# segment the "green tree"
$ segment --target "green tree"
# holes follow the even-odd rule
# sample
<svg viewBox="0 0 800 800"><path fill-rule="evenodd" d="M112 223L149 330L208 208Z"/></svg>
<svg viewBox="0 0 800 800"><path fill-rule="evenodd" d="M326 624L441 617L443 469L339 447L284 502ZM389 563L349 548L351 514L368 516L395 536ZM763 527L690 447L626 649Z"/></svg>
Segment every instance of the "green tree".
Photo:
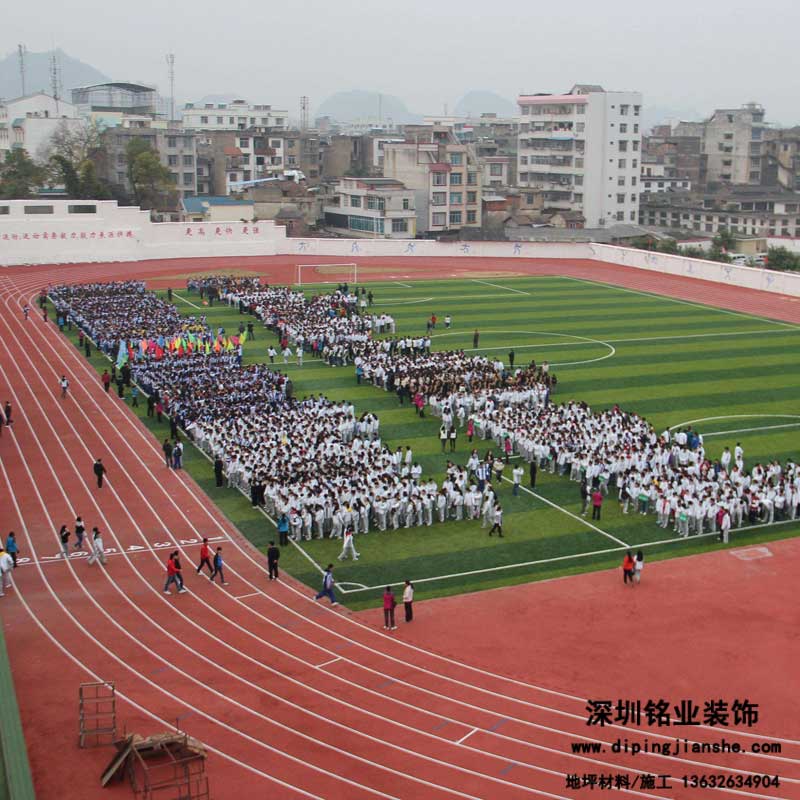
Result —
<svg viewBox="0 0 800 800"><path fill-rule="evenodd" d="M789 270L800 270L800 255L793 253L786 248L782 247L769 247L767 255L767 268L782 271Z"/></svg>
<svg viewBox="0 0 800 800"><path fill-rule="evenodd" d="M127 167L129 180L133 190L135 202L143 209L162 208L174 205L176 198L176 191L169 170L161 164L157 153L153 150L145 139L138 137L130 140L126 148Z"/></svg>
<svg viewBox="0 0 800 800"><path fill-rule="evenodd" d="M79 196L83 199L96 199L100 200L110 198L111 194L106 183L98 178L94 161L87 159L80 165L79 176Z"/></svg>
<svg viewBox="0 0 800 800"><path fill-rule="evenodd" d="M50 166L51 166L50 175L51 179L55 182L63 184L66 192L70 198L81 198L81 190L80 179L77 171L69 159L62 155L56 154L51 157Z"/></svg>
<svg viewBox="0 0 800 800"><path fill-rule="evenodd" d="M663 253L668 254L676 254L680 253L676 240L671 238L661 240L658 245L658 250Z"/></svg>
<svg viewBox="0 0 800 800"><path fill-rule="evenodd" d="M0 198L7 199L26 199L34 196L36 189L43 185L46 177L45 170L34 162L22 148L15 148L6 152L4 161L0 167Z"/></svg>

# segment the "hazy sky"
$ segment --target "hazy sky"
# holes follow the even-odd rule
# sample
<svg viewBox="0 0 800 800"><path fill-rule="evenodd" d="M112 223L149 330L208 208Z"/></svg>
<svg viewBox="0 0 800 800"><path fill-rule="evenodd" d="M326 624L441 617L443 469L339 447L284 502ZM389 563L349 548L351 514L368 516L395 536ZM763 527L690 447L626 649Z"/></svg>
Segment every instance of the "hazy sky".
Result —
<svg viewBox="0 0 800 800"><path fill-rule="evenodd" d="M32 51L50 50L52 43L115 78L155 83L167 94L165 52L176 54L176 96L190 100L206 94L231 93L298 112L300 95L309 95L313 109L334 91L358 88L399 95L415 113L441 113L444 102L452 105L469 89L490 89L513 100L519 91L566 91L574 82L601 83L605 88L641 90L647 104L702 112L755 100L765 105L768 120L799 124L800 54L796 39L800 12L795 0L762 0L756 4L739 0L679 0L654 4L631 0L543 2L527 0L404 0L400 3L377 0L260 0L195 0L187 2L96 0L39 0L10 4L0 27L0 52L9 52L21 41Z"/></svg>

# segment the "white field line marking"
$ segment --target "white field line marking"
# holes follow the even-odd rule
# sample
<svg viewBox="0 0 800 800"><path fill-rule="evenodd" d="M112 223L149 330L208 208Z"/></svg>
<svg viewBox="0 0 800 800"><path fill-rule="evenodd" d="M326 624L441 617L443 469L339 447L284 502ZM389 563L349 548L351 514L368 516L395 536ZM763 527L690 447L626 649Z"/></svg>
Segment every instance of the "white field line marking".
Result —
<svg viewBox="0 0 800 800"><path fill-rule="evenodd" d="M564 275L560 275L561 278L587 284L639 295L650 298L689 306L708 311L726 314L752 320L757 319L796 330L800 329L798 325L770 319L762 316L720 308L716 306L678 299L664 295L635 290L600 281ZM653 273L658 275L661 273Z"/></svg>
<svg viewBox="0 0 800 800"><path fill-rule="evenodd" d="M430 297L421 299L411 300L396 301L376 302L372 305L376 306L395 306L404 305L419 304L431 301L435 301L436 297Z"/></svg>
<svg viewBox="0 0 800 800"><path fill-rule="evenodd" d="M789 428L800 426L800 422L793 423L738 429L723 431L719 431L702 434L704 438L734 434L749 432L753 432Z"/></svg>
<svg viewBox="0 0 800 800"><path fill-rule="evenodd" d="M402 287L410 289L415 288L410 284L398 281L391 282Z"/></svg>
<svg viewBox="0 0 800 800"><path fill-rule="evenodd" d="M474 728L471 730L457 741L456 744L462 744L467 739L479 730L478 728Z"/></svg>
<svg viewBox="0 0 800 800"><path fill-rule="evenodd" d="M630 338L610 339L609 342L618 343L624 343L647 342L676 340L719 337L742 336L760 335L765 334L786 334L793 332L800 331L800 327L788 330L780 329L768 329L748 331L724 332L693 334Z"/></svg>
<svg viewBox="0 0 800 800"><path fill-rule="evenodd" d="M319 669L323 668L337 662L338 661L342 660L342 656L336 656L336 657L315 666Z"/></svg>
<svg viewBox="0 0 800 800"><path fill-rule="evenodd" d="M674 430L678 428L698 423L731 419L764 419L769 418L796 419L800 419L800 415L794 414L767 414L748 414L726 415L714 416L686 421L673 426L670 426L668 430Z"/></svg>
<svg viewBox="0 0 800 800"><path fill-rule="evenodd" d="M531 495L548 505L571 517L577 521L588 527L612 540L624 548L628 548L631 546L609 533L601 529L590 522L529 489L523 485L519 485L521 489ZM507 482L513 484L512 480L504 476L502 479Z"/></svg>
<svg viewBox="0 0 800 800"><path fill-rule="evenodd" d="M495 288L502 289L506 291L530 296L533 293L517 289L509 287L502 286L497 284L482 280L476 279L470 279L474 282Z"/></svg>
<svg viewBox="0 0 800 800"><path fill-rule="evenodd" d="M531 704L491 690L453 678L426 669L422 667L418 667L423 672L445 678L459 685L464 685L484 693L510 700L515 700L524 704L547 709L554 713L563 715L577 719L583 719L582 716L563 711L553 708ZM263 595L279 606L293 615L298 617L323 631L323 629L350 643L374 653L378 651L354 639L351 639L314 621L304 616L290 607L270 596L265 594ZM493 676L515 684L531 688L564 698L573 700L582 704L586 703L584 698L562 692L557 691L522 681L506 676L497 675L493 673L487 673ZM487 674L485 670L478 670L465 663L457 661L423 649L401 640L395 640L399 644L412 650L461 667L471 671L480 671L482 675ZM145 444L149 448L161 459L161 455L157 450L151 436L137 426L132 426L133 430ZM220 521L209 513L205 504L199 501L202 500L189 484L183 483L183 488L200 503L200 507L209 515L216 526L224 531ZM237 540L233 539L234 544L237 548L247 560L251 561L260 572L265 573L266 571L261 564L254 559L251 552L247 549L242 547ZM373 635L379 635L373 628L361 622L348 617L341 617L337 614L338 617L353 625L356 625L364 631ZM70 355L87 375L94 375L94 373L86 362L73 352L71 348L67 351ZM290 585L285 585L288 590L299 597L305 598L305 593ZM264 620L266 622L271 622L266 617L254 611L250 607L244 606L252 613ZM800 744L800 741L782 738L775 740L791 744ZM751 738L756 738L759 734L751 734L740 730L739 735ZM293 638L297 638L306 643L311 644L315 644L307 639L292 633ZM384 653L383 654L388 660L403 663L397 658ZM649 734L659 738L668 739L672 737L661 735L657 733ZM361 668L377 674L382 674L361 665ZM55 352L55 349L50 342L45 339L45 343ZM680 541L680 539L670 539L660 543L670 543L674 541ZM776 758L778 757L759 755L759 757L766 758ZM35 294L31 295L30 303L34 301ZM625 729L621 726L612 726L621 730ZM766 525L750 526L753 527L766 527ZM457 701L462 705L472 705ZM17 299L17 304L21 306L21 302ZM699 726L711 730L708 726ZM137 458L135 451L132 451L135 458ZM650 544L659 544L659 542L651 542ZM54 280L59 276L54 275ZM374 588L383 588L381 587L371 587ZM248 583L247 579L243 580ZM37 281L34 285L38 285ZM100 412L105 416L104 412ZM421 690L430 693L426 690ZM0 462L0 469L2 465Z"/></svg>
<svg viewBox="0 0 800 800"><path fill-rule="evenodd" d="M256 596L261 596L263 593L259 591L255 591L241 595L235 596L235 600L240 600Z"/></svg>
<svg viewBox="0 0 800 800"><path fill-rule="evenodd" d="M173 291L173 296L182 301L199 310L205 310L200 306L198 306L191 301L183 297L176 292Z"/></svg>
<svg viewBox="0 0 800 800"><path fill-rule="evenodd" d="M498 566L425 578L414 578L414 585L419 584L519 568L534 566L619 552L634 548L639 549L648 547L689 542L706 538L719 536L719 532L707 532L702 534L693 534L687 538L676 536L662 540L643 542L628 546L613 547L607 549L592 551ZM789 519L770 523L763 523L731 529L731 533L742 533L761 528L774 527L791 523L800 523L800 518L793 520ZM353 590L346 590L346 593L357 593L363 591L376 591L384 588L384 584ZM564 579L561 577L542 580L537 583ZM799 744L794 740L781 740L793 744ZM388 582L394 584L402 583L402 581L397 580Z"/></svg>

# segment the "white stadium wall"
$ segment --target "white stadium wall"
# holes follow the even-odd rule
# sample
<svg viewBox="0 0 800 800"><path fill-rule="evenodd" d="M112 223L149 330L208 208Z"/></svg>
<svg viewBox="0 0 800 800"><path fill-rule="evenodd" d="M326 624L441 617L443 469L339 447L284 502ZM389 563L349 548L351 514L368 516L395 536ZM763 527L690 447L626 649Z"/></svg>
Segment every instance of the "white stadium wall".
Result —
<svg viewBox="0 0 800 800"><path fill-rule="evenodd" d="M668 255L601 244L506 242L438 242L431 240L342 239L286 238L285 229L270 221L253 224L236 222L180 223L152 223L148 213L132 207L118 207L115 201L0 201L0 266L96 262L110 262L203 257L292 255L299 264L322 256L350 260L361 257L433 257L535 259L586 259L800 297L800 274L736 266L676 255ZM31 209L44 207L53 213L31 213ZM800 251L800 245L781 240L782 244ZM83 213L93 205L95 213Z"/></svg>

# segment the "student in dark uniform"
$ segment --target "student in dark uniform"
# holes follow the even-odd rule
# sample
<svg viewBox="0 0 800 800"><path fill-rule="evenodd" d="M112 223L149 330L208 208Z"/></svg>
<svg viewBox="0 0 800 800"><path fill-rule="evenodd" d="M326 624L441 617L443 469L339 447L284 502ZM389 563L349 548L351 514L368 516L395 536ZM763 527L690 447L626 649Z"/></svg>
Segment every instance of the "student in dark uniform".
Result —
<svg viewBox="0 0 800 800"><path fill-rule="evenodd" d="M514 365L515 356L515 352L512 348L508 353L508 357L510 368L513 369Z"/></svg>
<svg viewBox="0 0 800 800"><path fill-rule="evenodd" d="M173 448L169 438L165 438L165 439L162 445L162 450L164 453L165 459L165 463L167 467L171 468L172 464L172 452Z"/></svg>
<svg viewBox="0 0 800 800"><path fill-rule="evenodd" d="M278 579L279 577L279 572L278 565L279 567L280 549L275 545L274 541L270 541L267 553L267 558L269 574L269 580Z"/></svg>
<svg viewBox="0 0 800 800"><path fill-rule="evenodd" d="M216 485L218 487L222 487L223 485L224 464L221 458L217 456L214 462L214 470Z"/></svg>
<svg viewBox="0 0 800 800"><path fill-rule="evenodd" d="M529 470L530 482L530 487L531 489L535 488L536 484L538 468L535 459L530 462Z"/></svg>
<svg viewBox="0 0 800 800"><path fill-rule="evenodd" d="M102 488L104 476L107 471L105 467L102 463L102 460L98 458L94 463L93 470L95 476L96 476L98 488Z"/></svg>

